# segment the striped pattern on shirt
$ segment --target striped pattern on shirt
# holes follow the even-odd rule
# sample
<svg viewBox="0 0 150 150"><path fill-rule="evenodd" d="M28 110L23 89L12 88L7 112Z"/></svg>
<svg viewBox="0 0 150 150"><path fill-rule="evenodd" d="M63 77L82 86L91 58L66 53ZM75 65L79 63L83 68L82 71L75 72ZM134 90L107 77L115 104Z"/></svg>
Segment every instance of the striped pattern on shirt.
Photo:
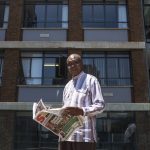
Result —
<svg viewBox="0 0 150 150"><path fill-rule="evenodd" d="M85 120L84 122L84 126L76 131L68 140L68 141L85 142L96 142L96 127L95 129L96 123L96 114L99 113L103 111L105 106L102 94L100 85L96 77L92 76L92 75L82 72L77 76L73 78L73 79L68 82L64 89L63 96L63 103L64 103L63 107L69 107L67 106L76 107L80 107L83 109L84 113Z"/></svg>

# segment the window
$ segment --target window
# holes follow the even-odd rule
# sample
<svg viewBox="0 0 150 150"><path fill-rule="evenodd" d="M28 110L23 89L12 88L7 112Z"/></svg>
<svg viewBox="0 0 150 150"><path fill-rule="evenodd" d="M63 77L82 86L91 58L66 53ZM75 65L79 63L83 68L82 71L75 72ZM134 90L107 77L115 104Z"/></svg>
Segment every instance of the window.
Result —
<svg viewBox="0 0 150 150"><path fill-rule="evenodd" d="M58 147L58 137L51 132L34 121L32 119L31 112L17 112L16 114L15 125L14 142L14 149L17 150L42 150L57 149Z"/></svg>
<svg viewBox="0 0 150 150"><path fill-rule="evenodd" d="M0 85L2 81L2 74L3 66L3 62L4 58L3 53L0 52Z"/></svg>
<svg viewBox="0 0 150 150"><path fill-rule="evenodd" d="M127 17L126 4L126 0L100 0L96 1L88 0L84 0L83 5L83 27L101 28L127 28Z"/></svg>
<svg viewBox="0 0 150 150"><path fill-rule="evenodd" d="M22 62L24 75L25 81L24 85L25 84L31 84L36 85L34 84L45 85L64 85L66 82L66 77L67 73L66 66L66 57L67 57L65 53L50 53L38 52L34 52L30 53L22 52Z"/></svg>
<svg viewBox="0 0 150 150"><path fill-rule="evenodd" d="M97 145L97 149L118 150L123 150L125 146L125 132L130 125L134 123L135 124L135 117L133 112L109 112L107 113L103 113L101 117L99 118L97 118L97 126L96 124L97 130L97 140L98 138ZM128 137L127 145L128 144L129 144L131 149L134 150L135 139L135 135L132 131L130 138Z"/></svg>
<svg viewBox="0 0 150 150"><path fill-rule="evenodd" d="M98 53L94 52L96 53L85 52L87 53L83 53L83 60L85 72L95 75L99 80L102 86L118 86L131 85L131 72L130 67L131 67L130 63L129 54L127 53L118 53L112 52Z"/></svg>
<svg viewBox="0 0 150 150"><path fill-rule="evenodd" d="M24 13L24 27L31 28L49 28L53 27L66 28L68 27L68 6L66 0L62 1L57 1L59 0L54 1L50 0L35 0L31 1L29 0L25 0Z"/></svg>
<svg viewBox="0 0 150 150"><path fill-rule="evenodd" d="M147 42L150 42L150 1L148 0L144 0L144 12L145 26L145 33Z"/></svg>
<svg viewBox="0 0 150 150"><path fill-rule="evenodd" d="M9 7L7 1L1 1L0 4L0 28L7 28L8 24L9 11Z"/></svg>

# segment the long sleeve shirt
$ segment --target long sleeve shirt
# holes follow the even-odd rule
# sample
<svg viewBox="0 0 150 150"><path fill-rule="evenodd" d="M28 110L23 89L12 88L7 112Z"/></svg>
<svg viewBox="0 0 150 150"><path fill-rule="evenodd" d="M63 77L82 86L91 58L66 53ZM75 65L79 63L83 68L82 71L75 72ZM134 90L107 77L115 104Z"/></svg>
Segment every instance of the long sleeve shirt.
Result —
<svg viewBox="0 0 150 150"><path fill-rule="evenodd" d="M68 140L68 141L85 142L96 142L96 127L95 129L96 123L96 115L104 110L105 104L102 95L100 85L96 77L92 76L92 75L82 72L77 76L73 78L73 79L68 82L64 89L63 96L63 103L64 103L63 107L79 107L83 109L84 113L84 124L82 128L80 128L76 131L74 133Z"/></svg>

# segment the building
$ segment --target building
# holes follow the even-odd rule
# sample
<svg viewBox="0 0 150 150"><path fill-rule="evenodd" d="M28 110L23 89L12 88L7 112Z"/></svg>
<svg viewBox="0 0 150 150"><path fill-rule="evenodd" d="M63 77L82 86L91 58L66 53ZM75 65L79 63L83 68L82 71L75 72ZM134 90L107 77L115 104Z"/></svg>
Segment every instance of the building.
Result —
<svg viewBox="0 0 150 150"><path fill-rule="evenodd" d="M41 98L45 101L57 106L61 106L62 95L63 87L69 78L65 63L68 54L77 53L83 57L85 71L94 74L99 80L101 84L104 98L107 103L122 104L117 106L124 106L129 110L127 106L137 106L140 111L123 111L119 108L114 112L107 112L97 118L97 131L99 140L97 145L97 149L122 150L124 145L123 140L123 136L126 129L130 123L136 123L137 136L131 144L135 145L140 150L148 150L149 146L150 133L149 100L149 81L150 59L149 46L150 38L149 34L150 24L150 0L68 0L0 0L0 81L1 85L0 90L0 99L1 105L6 107L0 109L0 150L17 150L42 149L57 149L57 138L32 120L32 113L27 109L23 109L17 104L22 104L26 105L39 100ZM13 110L14 103L16 110ZM7 109L8 105L11 109Z"/></svg>

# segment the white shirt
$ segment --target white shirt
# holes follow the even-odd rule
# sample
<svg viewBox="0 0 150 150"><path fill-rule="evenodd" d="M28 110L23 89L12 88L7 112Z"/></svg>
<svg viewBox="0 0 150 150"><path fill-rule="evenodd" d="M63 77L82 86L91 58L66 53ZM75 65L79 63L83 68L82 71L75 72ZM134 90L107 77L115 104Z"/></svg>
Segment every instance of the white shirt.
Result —
<svg viewBox="0 0 150 150"><path fill-rule="evenodd" d="M96 77L92 76L92 75L82 72L77 76L75 77L67 83L64 89L63 96L63 100L64 106L62 107L69 107L67 106L75 107L79 107L83 109L85 119L84 126L76 131L68 140L68 141L85 142L96 142L96 114L102 112L104 109L105 105L101 91L100 85Z"/></svg>

